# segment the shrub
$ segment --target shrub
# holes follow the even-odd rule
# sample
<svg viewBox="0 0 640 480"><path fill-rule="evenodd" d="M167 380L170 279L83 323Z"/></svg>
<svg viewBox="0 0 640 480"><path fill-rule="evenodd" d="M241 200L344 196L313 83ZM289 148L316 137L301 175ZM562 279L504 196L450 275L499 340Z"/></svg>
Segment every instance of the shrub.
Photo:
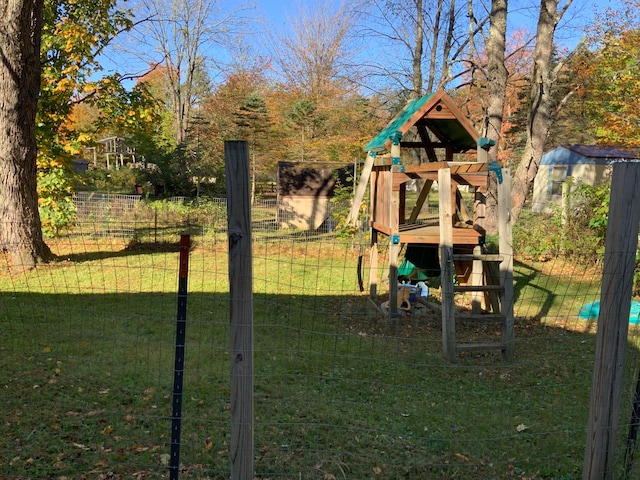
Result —
<svg viewBox="0 0 640 480"><path fill-rule="evenodd" d="M518 222L513 229L513 246L516 253L540 260L547 260L563 255L578 263L597 263L603 260L608 220L610 189L608 184L591 185L581 184L571 189L565 213L560 206L552 205L545 213L536 214L526 210L522 211ZM640 294L640 254L637 252L634 276L634 295Z"/></svg>

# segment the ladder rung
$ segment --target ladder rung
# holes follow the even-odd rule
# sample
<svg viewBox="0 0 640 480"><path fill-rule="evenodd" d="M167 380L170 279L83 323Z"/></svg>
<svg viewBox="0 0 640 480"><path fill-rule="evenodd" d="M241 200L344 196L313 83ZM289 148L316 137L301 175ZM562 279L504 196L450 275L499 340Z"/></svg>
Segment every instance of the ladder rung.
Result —
<svg viewBox="0 0 640 480"><path fill-rule="evenodd" d="M500 285L480 285L476 286L468 285L454 285L453 291L456 292L504 292L504 287Z"/></svg>
<svg viewBox="0 0 640 480"><path fill-rule="evenodd" d="M487 262L494 262L499 263L503 261L504 257L499 254L481 254L477 255L471 254L453 254L452 257L453 260L464 261L470 261L479 260Z"/></svg>
<svg viewBox="0 0 640 480"><path fill-rule="evenodd" d="M487 343L474 343L456 344L456 351L460 352L463 351L490 350L500 350L502 351L506 349L504 343L498 342L491 342Z"/></svg>

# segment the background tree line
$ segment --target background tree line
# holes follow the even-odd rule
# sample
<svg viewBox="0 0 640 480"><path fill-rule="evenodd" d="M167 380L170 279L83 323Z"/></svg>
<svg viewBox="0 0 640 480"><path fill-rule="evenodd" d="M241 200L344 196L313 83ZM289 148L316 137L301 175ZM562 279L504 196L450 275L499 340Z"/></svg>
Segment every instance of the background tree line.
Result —
<svg viewBox="0 0 640 480"><path fill-rule="evenodd" d="M260 179L273 179L278 160L352 162L363 157L362 147L409 100L444 87L466 111L480 132L497 143L490 156L513 170L515 217L523 204L546 146L578 142L637 146L640 142L637 108L639 84L637 0L626 0L594 17L599 20L571 33L577 39L566 49L555 41L567 15L584 6L553 0L541 0L536 7L535 31L509 28L509 20L522 5L504 0L481 1L365 0L343 3L320 0L292 14L279 25L265 25L251 6L217 0L139 0L126 9L114 1L82 2L66 0L10 0L2 18L0 84L3 108L0 118L3 133L0 205L3 215L0 244L28 264L51 258L40 232L55 233L73 220L71 160L82 156L102 138L116 136L135 148L139 168L128 169L125 182L152 185L159 194L191 196L223 184L223 142L227 139L247 139L251 146L253 168ZM93 180L106 182L106 175L96 172Z"/></svg>

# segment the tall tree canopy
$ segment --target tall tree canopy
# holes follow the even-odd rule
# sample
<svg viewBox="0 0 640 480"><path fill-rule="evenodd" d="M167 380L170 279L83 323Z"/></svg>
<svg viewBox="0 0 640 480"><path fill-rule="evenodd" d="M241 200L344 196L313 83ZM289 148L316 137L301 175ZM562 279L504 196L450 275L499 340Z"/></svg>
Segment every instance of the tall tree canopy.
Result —
<svg viewBox="0 0 640 480"><path fill-rule="evenodd" d="M618 10L606 9L603 16L606 20L601 23L594 24L589 33L587 46L579 51L573 63L575 75L574 80L578 100L583 106L585 116L589 119L594 137L600 144L633 147L640 145L640 122L637 115L640 110L640 20L637 15L640 5L639 0L629 0Z"/></svg>
<svg viewBox="0 0 640 480"><path fill-rule="evenodd" d="M557 26L571 4L572 0L561 2L557 0L541 0L538 20L528 103L529 107L526 128L526 144L520 162L515 171L512 192L512 217L515 221L518 217L537 172L545 147L549 133L555 119L554 104L557 100L557 77L566 62L554 58L555 49L554 41Z"/></svg>
<svg viewBox="0 0 640 480"><path fill-rule="evenodd" d="M203 91L198 89L198 84L202 84L202 75L221 66L216 52L231 48L239 32L238 27L243 24L242 12L245 8L237 5L230 9L219 0L141 0L142 9L139 14L146 18L134 35L137 55L143 58L147 63L162 64L167 81L167 105L172 111L175 141L176 146L186 143L192 117L192 109L203 100Z"/></svg>

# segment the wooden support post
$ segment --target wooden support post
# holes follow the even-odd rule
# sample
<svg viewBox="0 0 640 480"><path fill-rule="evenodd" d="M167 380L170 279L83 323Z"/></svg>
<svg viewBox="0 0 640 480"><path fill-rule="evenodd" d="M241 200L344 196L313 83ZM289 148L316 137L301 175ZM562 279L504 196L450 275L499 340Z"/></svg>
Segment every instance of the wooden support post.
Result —
<svg viewBox="0 0 640 480"><path fill-rule="evenodd" d="M471 283L472 286L483 286L483 262L479 259L474 259L472 264ZM484 293L479 291L475 291L471 293L471 308L472 314L480 314ZM474 246L473 253L474 257L478 257L482 254L482 250L480 246Z"/></svg>
<svg viewBox="0 0 640 480"><path fill-rule="evenodd" d="M417 223L416 222L425 202L428 198L433 182L432 180L425 180L424 184L417 198L416 203L410 215L408 223L411 224Z"/></svg>
<svg viewBox="0 0 640 480"><path fill-rule="evenodd" d="M458 189L456 184L452 182L451 187L451 196L450 194L451 201L451 205L452 221L452 225L454 225L461 220L458 215L458 205L457 201L458 197Z"/></svg>
<svg viewBox="0 0 640 480"><path fill-rule="evenodd" d="M346 225L357 226L357 221L361 204L363 200L371 175L372 168L375 160L375 152L369 152L362 171L358 185L355 192L352 206L349 214L345 222Z"/></svg>
<svg viewBox="0 0 640 480"><path fill-rule="evenodd" d="M609 212L607 229L595 355L583 472L583 480L608 480L614 478L614 463L616 459L616 444L619 439L617 433L627 341L629 315L640 220L640 162L620 162L614 164L611 183Z"/></svg>
<svg viewBox="0 0 640 480"><path fill-rule="evenodd" d="M369 290L371 299L375 299L377 296L378 268L378 231L372 228L371 235L370 267L369 280Z"/></svg>
<svg viewBox="0 0 640 480"><path fill-rule="evenodd" d="M230 403L231 419L231 434L229 447L231 480L249 480L254 478L254 425L253 376L253 318L251 213L249 183L249 149L246 141L224 141L224 152L227 189L228 239L229 243L228 264L230 287L230 327L231 393Z"/></svg>
<svg viewBox="0 0 640 480"><path fill-rule="evenodd" d="M391 203L389 207L389 226L390 230L389 247L389 276L388 280L389 288L389 316L390 320L395 320L398 315L397 303L398 289L398 263L401 246L397 238L399 235L399 210L400 206L399 197L399 192L393 190L393 181L394 169L393 165L388 173L388 197ZM394 158L400 158L400 143L391 145L391 151L392 163Z"/></svg>
<svg viewBox="0 0 640 480"><path fill-rule="evenodd" d="M453 279L455 274L452 257L453 245L452 220L452 203L451 176L448 168L438 170L439 206L440 241L440 256L442 299L442 328L444 356L448 362L456 362L455 317Z"/></svg>
<svg viewBox="0 0 640 480"><path fill-rule="evenodd" d="M502 334L502 343L504 344L503 355L503 359L508 362L513 362L515 353L515 337L513 304L514 300L513 287L513 256L512 233L511 210L511 176L508 169L502 169L502 182L498 186L498 219L499 247L500 253L504 258L500 265L500 283L504 288L504 292L500 306L501 312L505 317Z"/></svg>
<svg viewBox="0 0 640 480"><path fill-rule="evenodd" d="M487 187L475 187L474 202L474 216L473 221L474 225L484 229L485 225L486 211L486 199Z"/></svg>
<svg viewBox="0 0 640 480"><path fill-rule="evenodd" d="M402 183L399 187L398 197L399 199L399 206L398 210L399 212L398 216L399 220L399 224L406 224L406 183Z"/></svg>
<svg viewBox="0 0 640 480"><path fill-rule="evenodd" d="M460 192L459 188L455 188L455 195L456 215L459 222L466 223L473 220L469 214L465 204L464 199L461 192Z"/></svg>

